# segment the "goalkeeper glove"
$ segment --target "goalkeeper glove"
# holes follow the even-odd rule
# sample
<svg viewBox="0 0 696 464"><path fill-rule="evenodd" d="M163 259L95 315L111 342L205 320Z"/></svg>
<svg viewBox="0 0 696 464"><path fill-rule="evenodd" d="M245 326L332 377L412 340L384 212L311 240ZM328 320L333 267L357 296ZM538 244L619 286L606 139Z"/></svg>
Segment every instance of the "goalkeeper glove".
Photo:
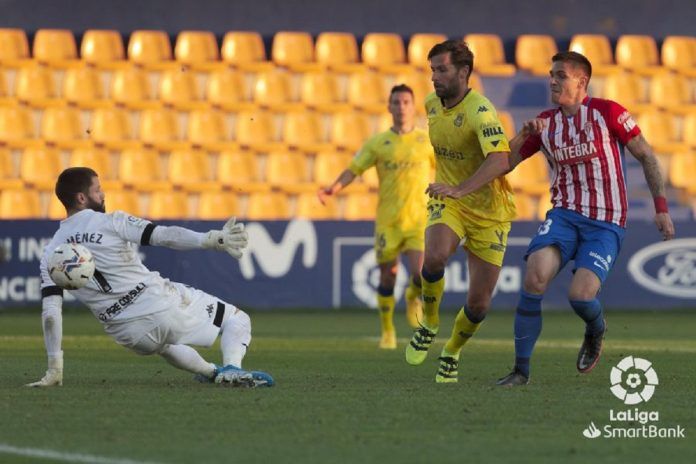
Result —
<svg viewBox="0 0 696 464"><path fill-rule="evenodd" d="M63 378L63 358L62 354L48 357L48 368L43 378L41 380L25 385L28 387L39 387L62 386Z"/></svg>
<svg viewBox="0 0 696 464"><path fill-rule="evenodd" d="M248 243L248 235L244 228L244 224L240 223L236 223L236 218L232 216L223 227L222 230L212 230L207 233L204 239L203 247L207 249L213 249L226 252L236 259L240 259Z"/></svg>

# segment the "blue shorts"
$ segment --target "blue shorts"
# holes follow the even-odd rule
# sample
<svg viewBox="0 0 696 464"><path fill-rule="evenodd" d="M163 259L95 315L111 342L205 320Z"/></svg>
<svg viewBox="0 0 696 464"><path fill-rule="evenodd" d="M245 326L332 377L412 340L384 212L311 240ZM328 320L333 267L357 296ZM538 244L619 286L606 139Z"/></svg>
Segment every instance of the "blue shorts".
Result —
<svg viewBox="0 0 696 464"><path fill-rule="evenodd" d="M571 260L575 261L573 272L579 268L585 268L595 273L603 284L617 259L625 233L625 229L608 222L590 219L576 212L560 208L554 208L547 213L545 222L540 226L536 236L532 240L525 256L525 261L531 253L548 246L556 246L561 252L561 269Z"/></svg>

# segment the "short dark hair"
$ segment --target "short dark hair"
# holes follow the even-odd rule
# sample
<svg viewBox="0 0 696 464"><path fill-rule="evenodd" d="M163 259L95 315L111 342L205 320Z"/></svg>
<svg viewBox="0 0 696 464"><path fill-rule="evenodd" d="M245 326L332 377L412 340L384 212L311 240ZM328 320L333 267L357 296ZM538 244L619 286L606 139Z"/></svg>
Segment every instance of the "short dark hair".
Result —
<svg viewBox="0 0 696 464"><path fill-rule="evenodd" d="M474 68L474 55L467 43L462 40L447 40L433 46L433 47L428 54L428 60L431 60L435 56L449 52L450 54L452 65L453 63L458 70L465 66L469 66L469 73L467 77L470 76Z"/></svg>
<svg viewBox="0 0 696 464"><path fill-rule="evenodd" d="M92 179L99 176L93 169L86 167L72 167L64 170L58 177L55 187L55 191L56 195L66 209L72 209L76 204L76 197L77 193L87 194L92 183Z"/></svg>
<svg viewBox="0 0 696 464"><path fill-rule="evenodd" d="M552 62L570 62L575 66L581 68L587 76L588 82L592 75L592 66L589 60L583 55L577 52L571 51L563 51L555 54L552 58Z"/></svg>
<svg viewBox="0 0 696 464"><path fill-rule="evenodd" d="M412 88L405 84L399 84L392 87L389 96L389 101L391 101L392 96L396 93L401 92L405 92L411 94L411 96L415 98L414 95Z"/></svg>

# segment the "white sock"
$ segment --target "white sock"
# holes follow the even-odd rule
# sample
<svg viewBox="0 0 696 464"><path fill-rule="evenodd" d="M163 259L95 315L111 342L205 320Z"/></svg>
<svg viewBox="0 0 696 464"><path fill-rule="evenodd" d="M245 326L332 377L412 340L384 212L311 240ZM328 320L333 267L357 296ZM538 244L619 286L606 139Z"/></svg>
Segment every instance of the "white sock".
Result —
<svg viewBox="0 0 696 464"><path fill-rule="evenodd" d="M251 322L249 317L243 310L238 310L225 320L221 327L221 347L223 359L223 365L226 366L231 364L239 368L242 368L242 360L245 355L251 340Z"/></svg>
<svg viewBox="0 0 696 464"><path fill-rule="evenodd" d="M204 360L196 350L186 345L167 345L159 354L169 363L177 368L198 374L202 374L208 377L212 376L215 370L214 365Z"/></svg>

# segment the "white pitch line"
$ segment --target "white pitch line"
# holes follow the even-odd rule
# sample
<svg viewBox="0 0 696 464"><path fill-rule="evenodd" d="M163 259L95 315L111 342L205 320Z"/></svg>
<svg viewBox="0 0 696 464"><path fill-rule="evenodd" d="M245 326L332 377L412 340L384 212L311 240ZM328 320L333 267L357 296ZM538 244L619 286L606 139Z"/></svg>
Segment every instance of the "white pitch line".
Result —
<svg viewBox="0 0 696 464"><path fill-rule="evenodd" d="M68 462L94 464L158 464L151 461L139 461L128 459L119 459L76 453L66 453L53 450L33 448L22 448L0 443L0 453L22 456L37 458L49 459Z"/></svg>

